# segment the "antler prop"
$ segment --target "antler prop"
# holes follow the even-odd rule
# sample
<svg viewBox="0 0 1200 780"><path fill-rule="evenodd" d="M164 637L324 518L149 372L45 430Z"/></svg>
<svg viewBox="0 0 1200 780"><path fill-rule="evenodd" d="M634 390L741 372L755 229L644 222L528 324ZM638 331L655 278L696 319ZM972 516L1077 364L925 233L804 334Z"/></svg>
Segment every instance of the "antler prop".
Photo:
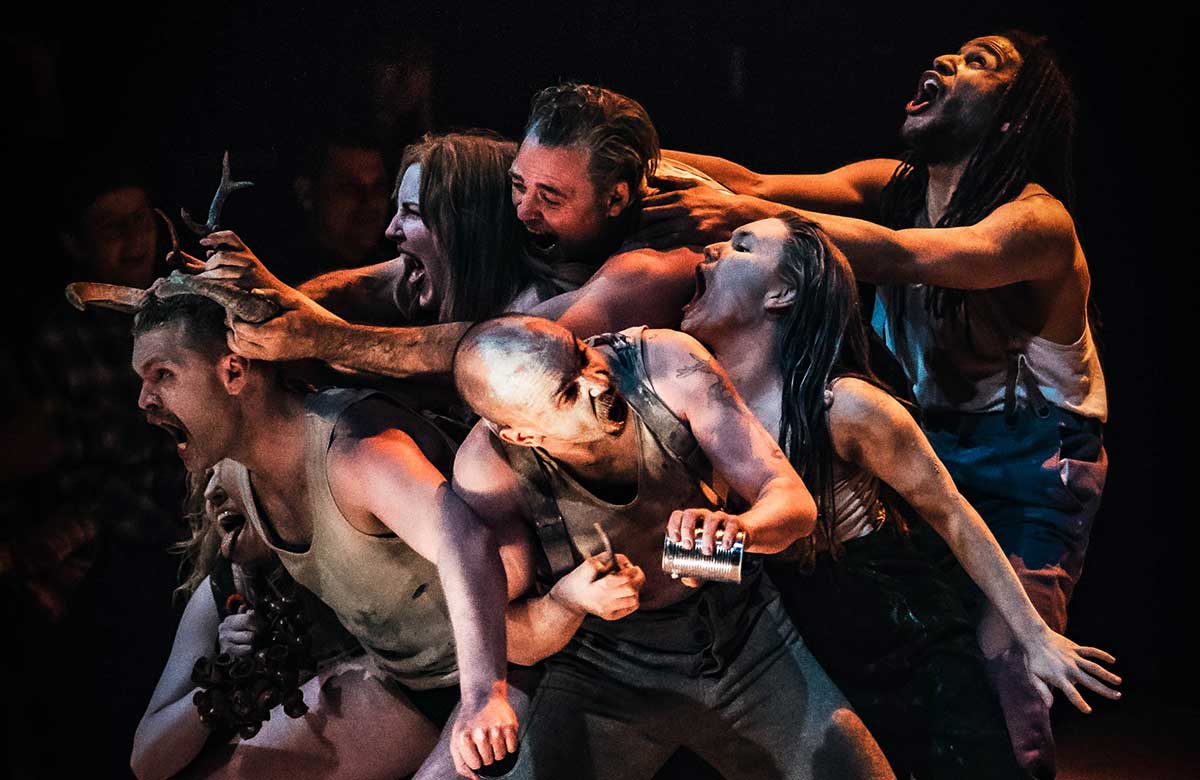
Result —
<svg viewBox="0 0 1200 780"><path fill-rule="evenodd" d="M253 182L247 181L233 181L230 174L229 153L227 150L223 155L222 170L222 177L217 191L210 206L207 223L203 225L196 222L185 209L181 209L181 217L190 230L201 236L206 236L219 230L219 220L225 201L232 192L253 186Z"/></svg>

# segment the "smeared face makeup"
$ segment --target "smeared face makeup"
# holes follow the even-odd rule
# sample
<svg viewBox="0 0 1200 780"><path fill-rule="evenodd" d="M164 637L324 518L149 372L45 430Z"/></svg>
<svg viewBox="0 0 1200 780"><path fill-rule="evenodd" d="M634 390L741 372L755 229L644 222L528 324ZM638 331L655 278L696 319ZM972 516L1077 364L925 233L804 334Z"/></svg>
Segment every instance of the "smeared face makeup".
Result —
<svg viewBox="0 0 1200 780"><path fill-rule="evenodd" d="M773 285L779 284L778 268L788 233L786 225L778 219L765 219L737 228L728 241L711 244L704 249L704 260L696 267L696 293L684 308L681 329L707 344L714 344L719 331L733 329L763 317L765 305Z"/></svg>

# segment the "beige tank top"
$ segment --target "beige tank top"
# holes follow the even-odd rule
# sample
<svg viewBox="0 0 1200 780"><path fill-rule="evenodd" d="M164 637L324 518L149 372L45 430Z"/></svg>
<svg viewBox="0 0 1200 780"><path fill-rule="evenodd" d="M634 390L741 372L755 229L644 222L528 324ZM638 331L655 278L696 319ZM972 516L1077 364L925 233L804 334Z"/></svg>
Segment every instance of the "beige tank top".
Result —
<svg viewBox="0 0 1200 780"><path fill-rule="evenodd" d="M374 393L362 390L335 389L309 395L306 401L306 466L308 483L307 510L312 523L312 539L307 549L299 550L284 545L252 499L245 501L247 518L267 541L295 580L313 592L333 610L342 624L357 638L383 674L417 691L454 685L458 678L451 622L436 568L395 535L373 536L354 529L336 506L328 482L327 457L335 424L346 409ZM252 497L248 471L240 467L234 471L243 498Z"/></svg>

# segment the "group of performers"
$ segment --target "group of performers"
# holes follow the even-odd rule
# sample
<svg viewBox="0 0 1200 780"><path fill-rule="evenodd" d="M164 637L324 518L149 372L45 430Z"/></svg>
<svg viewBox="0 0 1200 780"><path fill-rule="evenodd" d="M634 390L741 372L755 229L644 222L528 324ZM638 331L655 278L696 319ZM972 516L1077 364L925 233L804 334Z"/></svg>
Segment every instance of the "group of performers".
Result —
<svg viewBox="0 0 1200 780"><path fill-rule="evenodd" d="M1056 690L1087 713L1080 689L1118 699L1112 656L1064 637L1067 611L1105 479L1105 385L1088 317L1089 271L1068 209L1072 93L1044 40L1016 32L981 37L933 60L904 111L904 160L869 159L820 175L763 175L721 158L661 149L652 121L636 100L593 85L560 84L537 93L519 145L485 131L429 135L404 151L388 235L399 256L378 265L326 274L294 288L282 283L233 231L216 230L200 240L208 255L182 264L199 283L187 294L161 287L137 300L132 358L146 420L170 433L194 483L189 600L170 657L134 740L133 768L139 777L650 778L682 747L728 778L1053 778L1049 710ZM273 668L277 645L305 652L299 674L272 671L282 689L299 688L307 709L263 684L254 703L223 698L220 668ZM662 567L664 543L702 559L744 550L737 582L674 576ZM229 301L268 301L276 316L249 322ZM300 638L278 617L299 602L308 631ZM257 706L266 722L244 727Z"/></svg>

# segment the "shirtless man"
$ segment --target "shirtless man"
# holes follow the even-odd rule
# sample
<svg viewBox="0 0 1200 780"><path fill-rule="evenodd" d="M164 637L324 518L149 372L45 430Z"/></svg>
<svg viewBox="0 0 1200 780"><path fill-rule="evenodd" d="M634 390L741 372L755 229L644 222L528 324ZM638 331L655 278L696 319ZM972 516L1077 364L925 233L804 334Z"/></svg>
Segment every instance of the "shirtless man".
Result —
<svg viewBox="0 0 1200 780"><path fill-rule="evenodd" d="M227 351L224 309L203 297L181 296L151 300L134 318L133 368L143 382L138 403L150 422L172 433L180 457L191 472L200 473L227 457L242 465L226 489L239 495L248 520L297 581L325 602L367 651L381 679L434 720L447 718L459 680L455 643L463 669L464 698L459 722L497 739L491 749L500 755L515 748L516 721L505 691L504 572L486 528L448 545L438 536L465 524L478 528L469 508L451 492L447 479L454 450L444 436L420 416L374 393L339 389L303 395L284 386L275 367ZM456 559L470 554L473 568L502 588L497 607L472 597ZM397 742L429 749L426 737L395 733ZM478 689L476 679L486 680L487 690Z"/></svg>
<svg viewBox="0 0 1200 780"><path fill-rule="evenodd" d="M512 315L480 323L466 334L455 356L455 380L462 397L484 418L464 443L455 464L455 491L496 529L535 525L542 545L536 580L542 592L602 545L597 523L615 548L646 569L635 611L617 621L577 618L564 649L551 657L523 727L522 747L510 778L648 778L679 746L687 746L730 778L893 777L876 744L808 652L780 609L779 596L750 562L739 585L709 583L693 590L658 567L664 534L691 547L694 529L702 531L698 544L708 554L744 531L748 552L775 553L812 531L816 515L812 498L773 441L736 394L723 370L695 340L677 332L636 328L583 343L568 330L545 319ZM715 477L749 502L742 514L727 514L711 485ZM475 576L480 592L500 584ZM524 573L532 586L535 566Z"/></svg>
<svg viewBox="0 0 1200 780"><path fill-rule="evenodd" d="M639 324L673 328L693 289L692 269L700 256L697 248L676 244L665 250L623 249L635 229L637 208L657 171L716 184L688 166L661 158L657 133L646 111L633 99L595 86L567 84L544 89L534 99L524 138L510 171L515 211L529 233L530 254L562 276L564 265L580 266L585 283L578 289L558 295L532 308L532 313L554 319L581 337ZM275 287L265 292L285 308L283 315L260 325L233 323L230 346L244 356L273 360L317 358L329 363L396 377L449 373L454 346L470 323L447 323L421 327L374 327L350 324L290 288L267 282L260 263L234 236L217 233L204 242L217 251L208 259L208 276L239 279L247 287ZM343 297L327 284L320 287L323 295ZM355 279L343 272L340 284L353 287Z"/></svg>
<svg viewBox="0 0 1200 780"><path fill-rule="evenodd" d="M1105 385L1088 318L1089 272L1068 207L1074 98L1046 43L1019 32L971 39L958 52L937 57L920 80L901 132L910 150L905 160L867 160L821 175L760 175L725 160L680 154L740 195L719 197L700 187L649 198L643 213L659 237L724 240L735 226L779 212L781 204L828 213L799 212L815 220L847 257L858 279L879 285L874 325L903 363L925 416L925 433L964 496L977 508L1002 546L1037 610L1055 632L1066 629L1066 605L1080 574L1090 529L1104 483L1107 463L1100 432L1107 413ZM987 607L979 626L980 643L1002 696L1013 744L1023 764L1041 778L1054 775L1048 706L1029 684L1013 635L995 610Z"/></svg>

